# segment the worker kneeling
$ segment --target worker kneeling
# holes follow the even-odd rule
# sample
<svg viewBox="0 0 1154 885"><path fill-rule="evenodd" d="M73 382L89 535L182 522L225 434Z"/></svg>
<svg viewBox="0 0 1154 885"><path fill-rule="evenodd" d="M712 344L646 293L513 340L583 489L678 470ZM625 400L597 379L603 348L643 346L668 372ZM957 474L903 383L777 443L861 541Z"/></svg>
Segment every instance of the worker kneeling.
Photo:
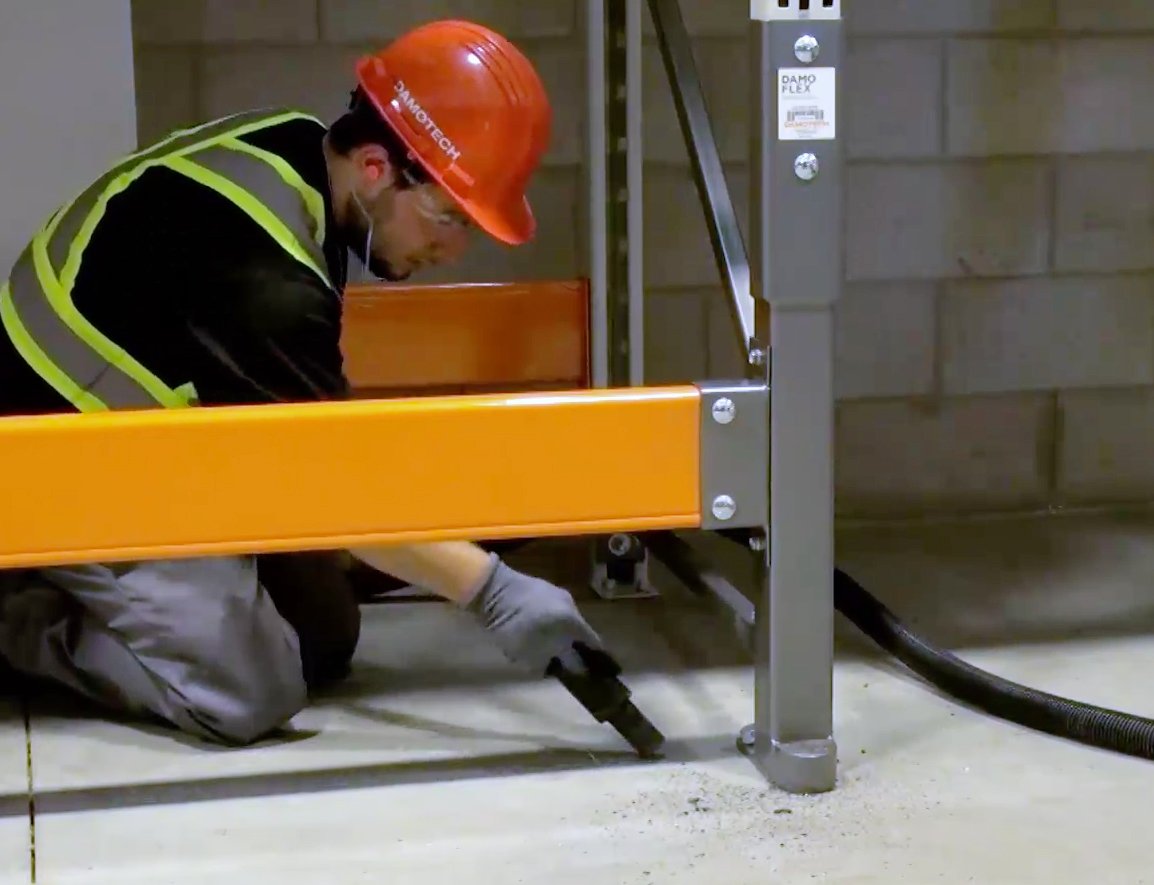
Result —
<svg viewBox="0 0 1154 885"><path fill-rule="evenodd" d="M306 114L279 110L244 113L179 132L129 157L50 217L18 260L0 294L0 414L13 415L116 409L206 407L328 400L349 396L341 354L342 298L351 250L375 276L394 281L462 254L474 227L510 246L529 241L536 225L524 192L550 137L550 110L545 90L529 61L503 37L468 22L448 21L419 27L360 63L350 110L329 128ZM361 632L358 599L340 554L305 552L0 571L0 661L20 673L62 684L111 709L158 718L209 740L245 744L267 735L301 711L313 689L346 675ZM507 657L538 676L576 643L600 646L567 591L509 568L498 554L464 542L350 550L355 560L396 580L425 588L472 612ZM316 457L341 458L341 439Z"/></svg>

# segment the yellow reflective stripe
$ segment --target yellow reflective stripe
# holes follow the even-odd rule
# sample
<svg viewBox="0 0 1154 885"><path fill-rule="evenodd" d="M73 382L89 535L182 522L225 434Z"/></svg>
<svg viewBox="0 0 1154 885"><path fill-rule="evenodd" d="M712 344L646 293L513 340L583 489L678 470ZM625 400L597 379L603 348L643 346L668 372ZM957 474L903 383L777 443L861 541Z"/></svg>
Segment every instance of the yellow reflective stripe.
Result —
<svg viewBox="0 0 1154 885"><path fill-rule="evenodd" d="M47 256L47 244L64 213L60 213L43 232L33 239L33 252L38 278L53 308L78 338L82 340L108 362L118 367L161 405L170 408L184 408L189 406L188 399L172 389L125 350L102 333L79 312L71 297L83 254L111 199L121 193L156 162L144 162L114 179L101 195L86 218L71 246L68 258L58 278Z"/></svg>
<svg viewBox="0 0 1154 885"><path fill-rule="evenodd" d="M155 160L138 165L114 178L96 201L80 227L70 247L67 259L59 271L59 284L70 305L72 292L79 272L83 253L91 240L97 226L105 214L108 204L113 198L121 193L149 169L158 164ZM42 240L45 245L51 239L52 231L46 230Z"/></svg>
<svg viewBox="0 0 1154 885"><path fill-rule="evenodd" d="M9 284L5 283L0 290L0 320L11 342L18 352L40 377L81 412L109 411L108 406L96 396L84 390L60 369L28 333L15 309Z"/></svg>
<svg viewBox="0 0 1154 885"><path fill-rule="evenodd" d="M70 248L68 258L60 274L60 281L66 292L70 294L74 285L83 253L106 210L108 202L149 169L158 166L168 166L175 169L171 161L205 149L217 146L223 142L262 128L295 119L315 120L311 116L295 112L289 112L262 121L258 121L155 157L138 164L115 179L96 202L78 233ZM62 211L45 231L46 242L51 236L64 213ZM310 259L306 262L327 281L327 274L321 273Z"/></svg>
<svg viewBox="0 0 1154 885"><path fill-rule="evenodd" d="M47 244L83 192L57 210L33 240L33 255L39 281L54 310L81 340L135 381L160 404L170 408L187 408L197 397L189 384L173 390L96 328L76 308L71 297L83 255L112 198L120 193L152 167L165 165L176 169L185 155L228 142L255 131L298 119L322 123L312 115L291 111L255 120L166 153L161 150L167 145L202 130L219 126L230 118L212 120L191 129L177 131L165 139L125 158L119 165L126 170L114 178L93 205L69 248L68 257L58 276L47 255ZM11 302L11 294L6 283L0 303L0 319L19 353L42 378L81 411L107 410L109 406L74 382L53 362L28 333ZM194 180L217 179L225 186L209 185L234 201L269 230L282 246L327 281L327 276L304 251L284 225L243 190L189 162ZM324 231L323 197L302 182L302 198L318 220L318 230ZM287 182L292 184L278 164L270 163ZM267 153L254 148L248 152L260 155Z"/></svg>
<svg viewBox="0 0 1154 885"><path fill-rule="evenodd" d="M84 318L73 303L72 294L85 252L112 199L154 166L167 166L178 172L177 164L184 162L181 157L267 126L293 119L308 119L307 114L285 113L269 119L251 123L139 163L114 178L92 207L68 250L68 259L61 270L58 285L47 261L46 245L65 213L59 212L42 234L36 254L37 270L54 308L79 338L137 383L158 403L169 408L185 408L191 404L185 391L172 389ZM237 203L260 223L264 224L283 247L327 281L328 277L301 248L297 240L279 220L244 192L225 179L219 179L227 187L235 190L253 204L258 216L245 205ZM198 173L211 174L195 165L198 172L191 177L208 184ZM52 285L43 277L45 268L52 279Z"/></svg>
<svg viewBox="0 0 1154 885"><path fill-rule="evenodd" d="M187 403L192 404L199 401L199 394L193 382L188 382L176 388L175 392L183 398Z"/></svg>
<svg viewBox="0 0 1154 885"><path fill-rule="evenodd" d="M114 365L131 378L160 404L169 408L184 408L189 404L118 345L102 333L81 314L70 297L70 290L65 290L53 271L47 253L47 238L42 234L35 237L31 246L38 279L51 305L58 315L77 337L94 350L107 362Z"/></svg>
<svg viewBox="0 0 1154 885"><path fill-rule="evenodd" d="M292 120L310 120L323 127L322 122L311 114L294 111L288 111L260 120L255 120L166 153L160 152L160 148L205 129L218 126L228 118L206 122L188 129L182 129L147 148L128 155L119 165L127 167L136 160L144 160L141 164L128 168L123 174L133 176L111 195L110 191L121 179L117 177L93 207L68 251L68 259L60 272L60 282L67 292L72 292L82 255L92 237L92 233L107 207L108 200L153 166L164 165L167 158L184 156L268 127ZM45 228L45 237L50 240L62 220L84 192L57 211ZM321 219L325 215L322 208ZM241 113L232 117L241 117Z"/></svg>
<svg viewBox="0 0 1154 885"><path fill-rule="evenodd" d="M239 207L259 224L291 255L315 272L320 278L328 283L328 276L302 247L295 236L280 219L249 193L228 179L191 161L185 157L170 157L165 165L220 193Z"/></svg>
<svg viewBox="0 0 1154 885"><path fill-rule="evenodd" d="M121 165L126 165L127 163L149 157L173 142L209 128L213 128L230 119L242 116L243 112L221 118L210 120L198 125L184 129L176 130L166 137L124 157Z"/></svg>
<svg viewBox="0 0 1154 885"><path fill-rule="evenodd" d="M226 117L221 120L211 120L192 128L176 131L164 139L138 151L125 156L118 165L123 167L135 161L155 153L161 148L179 139L184 138L197 132L217 125L230 117ZM47 239L51 239L61 221L72 208L76 201L83 196L83 192L60 208L50 220L43 232ZM204 143L199 143L193 147L198 147Z"/></svg>
<svg viewBox="0 0 1154 885"><path fill-rule="evenodd" d="M325 236L325 208L324 199L320 192L306 183L302 176L281 156L245 143L234 137L220 141L220 146L250 155L265 162L275 170L284 182L300 194L315 224L316 230L315 240L318 245L323 247Z"/></svg>
<svg viewBox="0 0 1154 885"><path fill-rule="evenodd" d="M297 119L313 121L323 126L320 120L312 115L296 111L288 111L247 123L181 149L181 153L191 150L197 150L215 145L225 139L236 138L264 128ZM206 122L197 126L175 132L166 138L125 158L125 163L154 155L163 147L197 132L245 115L247 111Z"/></svg>
<svg viewBox="0 0 1154 885"><path fill-rule="evenodd" d="M59 208L44 226L40 232L44 237L46 242L51 240L61 222L72 209L79 196L78 197Z"/></svg>

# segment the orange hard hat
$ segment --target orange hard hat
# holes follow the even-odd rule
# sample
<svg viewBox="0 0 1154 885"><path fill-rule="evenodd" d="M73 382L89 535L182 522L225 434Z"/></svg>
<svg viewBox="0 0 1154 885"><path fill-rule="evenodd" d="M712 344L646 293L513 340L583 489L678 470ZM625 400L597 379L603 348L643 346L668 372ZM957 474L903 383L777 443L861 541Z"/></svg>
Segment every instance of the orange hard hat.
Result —
<svg viewBox="0 0 1154 885"><path fill-rule="evenodd" d="M425 24L399 37L380 52L360 60L356 72L363 91L420 164L483 230L506 244L520 244L532 238L537 226L525 191L549 142L552 113L544 86L530 61L504 37L481 25L456 19Z"/></svg>

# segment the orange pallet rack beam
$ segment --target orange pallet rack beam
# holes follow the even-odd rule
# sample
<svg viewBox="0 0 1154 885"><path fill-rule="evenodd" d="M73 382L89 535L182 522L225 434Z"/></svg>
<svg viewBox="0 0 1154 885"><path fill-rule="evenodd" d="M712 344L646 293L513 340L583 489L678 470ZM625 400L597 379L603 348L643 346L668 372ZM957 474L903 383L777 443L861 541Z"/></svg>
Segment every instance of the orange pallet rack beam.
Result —
<svg viewBox="0 0 1154 885"><path fill-rule="evenodd" d="M355 284L346 291L342 342L347 374L357 396L367 398L589 388L590 384L589 286L586 280L548 280L527 282L426 285Z"/></svg>
<svg viewBox="0 0 1154 885"><path fill-rule="evenodd" d="M486 539L690 528L701 525L700 391L691 385L660 388L480 395L304 404L17 417L0 419L0 500L5 502L0 521L0 567L281 551L453 539Z"/></svg>

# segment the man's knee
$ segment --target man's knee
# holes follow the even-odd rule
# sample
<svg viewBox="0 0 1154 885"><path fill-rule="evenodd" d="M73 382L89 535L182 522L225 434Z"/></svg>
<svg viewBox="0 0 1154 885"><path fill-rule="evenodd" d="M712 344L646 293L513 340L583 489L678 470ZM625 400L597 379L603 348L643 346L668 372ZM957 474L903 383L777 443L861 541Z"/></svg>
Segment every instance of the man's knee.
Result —
<svg viewBox="0 0 1154 885"><path fill-rule="evenodd" d="M188 599L175 609L185 614L178 630L149 644L148 663L153 673L166 687L168 718L182 728L209 740L230 745L247 745L283 727L306 706L308 694L297 636L260 587L255 561L224 558L163 568L169 579L139 580L134 583L147 588L152 599L169 585L186 590ZM172 617L170 613L160 620L162 625Z"/></svg>
<svg viewBox="0 0 1154 885"><path fill-rule="evenodd" d="M18 669L62 683L123 712L148 713L187 732L217 742L248 744L285 725L308 701L298 637L259 587L254 564L242 558L144 562L108 568L99 566L45 570L4 595L0 619L0 649Z"/></svg>
<svg viewBox="0 0 1154 885"><path fill-rule="evenodd" d="M178 727L214 742L236 746L244 746L268 737L288 724L307 704L308 692L300 667L293 673L269 674L267 678L257 679L242 687L228 692L205 687L186 693L173 718Z"/></svg>

